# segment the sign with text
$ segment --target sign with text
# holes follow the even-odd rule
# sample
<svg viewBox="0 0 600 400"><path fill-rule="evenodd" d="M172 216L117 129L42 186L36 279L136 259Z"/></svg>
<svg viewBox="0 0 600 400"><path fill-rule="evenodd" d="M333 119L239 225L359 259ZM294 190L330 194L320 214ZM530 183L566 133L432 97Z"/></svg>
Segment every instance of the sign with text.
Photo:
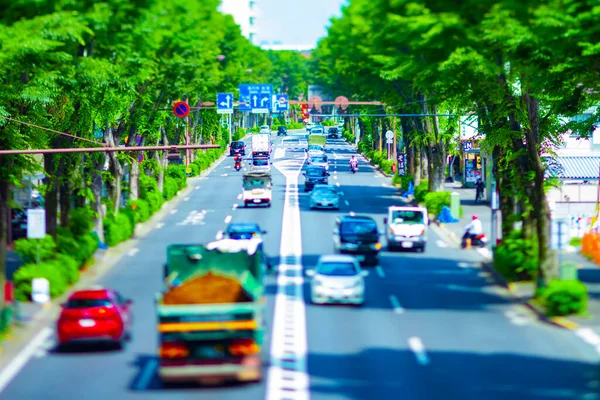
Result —
<svg viewBox="0 0 600 400"><path fill-rule="evenodd" d="M239 105L239 110L248 112L254 109L260 109L259 105L261 100L262 100L268 95L269 103L268 105L265 104L266 108L271 109L271 98L273 94L273 88L271 84L241 84L238 86L239 94L239 101L245 103ZM254 96L256 99L255 103L253 103ZM256 103L256 107L252 106Z"/></svg>
<svg viewBox="0 0 600 400"><path fill-rule="evenodd" d="M401 176L405 176L406 174L406 165L405 163L406 159L406 155L403 153L398 153L397 158L397 167L398 175Z"/></svg>
<svg viewBox="0 0 600 400"><path fill-rule="evenodd" d="M45 209L27 209L27 239L42 239L46 237L46 232Z"/></svg>

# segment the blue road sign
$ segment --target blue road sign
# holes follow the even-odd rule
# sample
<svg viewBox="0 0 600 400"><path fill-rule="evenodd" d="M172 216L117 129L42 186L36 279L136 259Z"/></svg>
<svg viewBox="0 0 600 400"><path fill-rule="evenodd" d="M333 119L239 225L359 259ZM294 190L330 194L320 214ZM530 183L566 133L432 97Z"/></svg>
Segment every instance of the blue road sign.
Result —
<svg viewBox="0 0 600 400"><path fill-rule="evenodd" d="M217 113L222 114L233 114L233 109L234 97L232 93L217 93L217 99L216 103L217 107Z"/></svg>
<svg viewBox="0 0 600 400"><path fill-rule="evenodd" d="M289 103L288 96L287 94L284 94L280 95L276 95L276 111L280 112L289 110Z"/></svg>
<svg viewBox="0 0 600 400"><path fill-rule="evenodd" d="M252 107L252 98L255 94L258 98L259 95L268 95L270 100L273 92L272 84L240 84L238 88L240 93L239 97L239 101L247 103L248 104L240 104L239 109L241 111L250 111L256 107ZM270 104L264 107L266 108L270 108Z"/></svg>
<svg viewBox="0 0 600 400"><path fill-rule="evenodd" d="M174 104L174 106L173 110L175 115L180 118L184 118L189 114L190 110L190 108L188 104L184 102L180 101Z"/></svg>

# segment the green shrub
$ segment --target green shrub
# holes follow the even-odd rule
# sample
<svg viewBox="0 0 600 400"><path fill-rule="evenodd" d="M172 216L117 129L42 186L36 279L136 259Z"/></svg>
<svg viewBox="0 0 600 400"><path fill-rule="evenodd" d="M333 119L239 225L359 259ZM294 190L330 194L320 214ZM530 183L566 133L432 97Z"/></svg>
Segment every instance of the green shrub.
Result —
<svg viewBox="0 0 600 400"><path fill-rule="evenodd" d="M549 284L541 293L540 299L542 304L546 307L548 316L564 316L574 314L579 314L587 310L588 293L586 286L582 282L575 280L566 281L560 280L552 280Z"/></svg>
<svg viewBox="0 0 600 400"><path fill-rule="evenodd" d="M86 265L87 261L91 260L97 249L99 245L98 238L94 233L90 232L85 235L78 237L77 241L80 246L82 254L84 257L84 262L78 267L82 268Z"/></svg>
<svg viewBox="0 0 600 400"><path fill-rule="evenodd" d="M260 127L258 126L254 126L256 127L251 127L250 130L251 133L256 133L260 132Z"/></svg>
<svg viewBox="0 0 600 400"><path fill-rule="evenodd" d="M134 231L134 226L132 222L132 217L122 212L113 217L108 217L103 219L104 227L105 241L107 246L113 247L124 241L130 239Z"/></svg>
<svg viewBox="0 0 600 400"><path fill-rule="evenodd" d="M94 226L95 212L89 208L86 207L71 209L69 220L69 227L74 236L84 235L88 233L93 230Z"/></svg>
<svg viewBox="0 0 600 400"><path fill-rule="evenodd" d="M132 210L134 218L134 222L137 224L138 223L146 222L152 215L149 203L147 200L140 199L138 200L129 200L127 203L127 207Z"/></svg>
<svg viewBox="0 0 600 400"><path fill-rule="evenodd" d="M534 279L537 275L538 265L539 265L538 258L537 240L535 238L528 240L523 239L521 231L513 231L511 234L503 238L502 243L495 247L494 254L494 268L509 281L526 281Z"/></svg>
<svg viewBox="0 0 600 400"><path fill-rule="evenodd" d="M48 260L53 258L56 251L56 245L54 240L51 235L47 235L42 239L19 239L15 241L15 251L20 257L24 264L35 263L37 259L38 249L39 244L39 248L40 262Z"/></svg>
<svg viewBox="0 0 600 400"><path fill-rule="evenodd" d="M576 247L581 246L582 242L582 238L578 237L574 237L570 239L570 246Z"/></svg>
<svg viewBox="0 0 600 400"><path fill-rule="evenodd" d="M200 167L197 165L199 164L191 163L189 166L191 170L190 176L198 176L200 173Z"/></svg>
<svg viewBox="0 0 600 400"><path fill-rule="evenodd" d="M423 202L428 192L428 181L426 180L421 180L421 181L414 189L414 195L415 201L419 204Z"/></svg>
<svg viewBox="0 0 600 400"><path fill-rule="evenodd" d="M175 197L179 189L177 182L175 179L169 177L165 177L163 185L163 195L165 200L170 200L174 197Z"/></svg>
<svg viewBox="0 0 600 400"><path fill-rule="evenodd" d="M150 176L143 174L141 174L139 178L139 196L141 199L148 200L148 194L154 192L158 192L158 187L156 179Z"/></svg>
<svg viewBox="0 0 600 400"><path fill-rule="evenodd" d="M147 194L146 200L148 204L151 216L152 215L158 211L162 206L164 202L164 198L162 193L158 191L154 192L151 192Z"/></svg>
<svg viewBox="0 0 600 400"><path fill-rule="evenodd" d="M441 212L443 206L450 206L450 192L431 192L426 194L424 198L425 206L427 209L429 214L432 215L438 216Z"/></svg>
<svg viewBox="0 0 600 400"><path fill-rule="evenodd" d="M177 184L179 190L183 189L187 184L187 180L186 167L183 165L175 165L173 164L168 167L166 175L174 180Z"/></svg>
<svg viewBox="0 0 600 400"><path fill-rule="evenodd" d="M67 288L67 280L63 269L57 265L57 260L49 260L38 264L26 264L20 267L14 275L13 279L16 299L22 301L27 301L31 299L32 288L31 283L34 278L44 278L49 281L51 298L55 298L63 294Z"/></svg>
<svg viewBox="0 0 600 400"><path fill-rule="evenodd" d="M288 124L286 124L287 129L293 130L304 129L305 125L303 123L297 122L292 122Z"/></svg>
<svg viewBox="0 0 600 400"><path fill-rule="evenodd" d="M411 182L412 183L414 184L414 177L411 175L407 175L400 177L401 183L401 187L403 191L407 191Z"/></svg>
<svg viewBox="0 0 600 400"><path fill-rule="evenodd" d="M380 169L386 174L391 174L392 172L392 170L393 160L390 160L384 159L380 161Z"/></svg>
<svg viewBox="0 0 600 400"><path fill-rule="evenodd" d="M59 253L54 260L48 262L54 262L56 267L62 274L67 285L71 285L77 282L79 278L79 271L80 263L72 257L68 255Z"/></svg>
<svg viewBox="0 0 600 400"><path fill-rule="evenodd" d="M56 243L56 247L59 255L66 255L72 257L77 263L78 267L84 264L87 259L86 255L82 249L81 246L70 231L66 229L62 229L57 232Z"/></svg>

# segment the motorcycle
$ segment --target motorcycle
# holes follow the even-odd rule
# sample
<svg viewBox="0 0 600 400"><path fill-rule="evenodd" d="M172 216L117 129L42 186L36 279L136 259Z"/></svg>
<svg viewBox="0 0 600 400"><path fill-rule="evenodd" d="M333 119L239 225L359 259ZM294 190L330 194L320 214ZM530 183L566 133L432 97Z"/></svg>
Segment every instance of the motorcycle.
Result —
<svg viewBox="0 0 600 400"><path fill-rule="evenodd" d="M477 247L484 248L487 244L487 238L485 234L480 234L473 237L471 237L471 246L473 247ZM466 241L467 237L463 236L461 244L461 248L466 248Z"/></svg>
<svg viewBox="0 0 600 400"><path fill-rule="evenodd" d="M358 165L352 165L351 163L350 168L350 170L353 174L357 172L358 170Z"/></svg>

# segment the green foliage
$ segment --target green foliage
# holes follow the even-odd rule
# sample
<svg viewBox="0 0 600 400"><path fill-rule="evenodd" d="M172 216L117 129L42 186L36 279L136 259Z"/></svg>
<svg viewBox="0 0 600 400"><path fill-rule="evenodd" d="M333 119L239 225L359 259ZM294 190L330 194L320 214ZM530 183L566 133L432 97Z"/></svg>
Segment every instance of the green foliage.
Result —
<svg viewBox="0 0 600 400"><path fill-rule="evenodd" d="M580 314L586 311L588 299L588 292L586 286L582 282L575 280L568 281L566 280L553 280L548 285L540 294L539 298L541 302L545 307L549 316L565 316L573 314Z"/></svg>
<svg viewBox="0 0 600 400"><path fill-rule="evenodd" d="M15 251L20 257L24 264L36 263L39 247L39 259L41 262L52 259L56 251L56 245L54 240L51 235L47 235L42 239L19 239L15 241Z"/></svg>
<svg viewBox="0 0 600 400"><path fill-rule="evenodd" d="M253 126L255 127L251 127L250 130L251 133L259 133L260 131L260 127L258 126Z"/></svg>
<svg viewBox="0 0 600 400"><path fill-rule="evenodd" d="M179 189L177 180L173 178L169 177L165 177L163 185L163 195L165 200L170 200L177 195L177 193Z"/></svg>
<svg viewBox="0 0 600 400"><path fill-rule="evenodd" d="M177 185L178 191L186 187L187 183L186 169L184 165L172 165L174 164L168 166L167 172L167 176L175 181Z"/></svg>
<svg viewBox="0 0 600 400"><path fill-rule="evenodd" d="M429 214L433 216L438 216L441 212L443 206L447 206L450 207L451 192L428 192L424 198L424 202Z"/></svg>
<svg viewBox="0 0 600 400"><path fill-rule="evenodd" d="M494 253L494 266L497 271L509 281L528 281L533 279L537 276L538 264L538 245L536 240L527 240L523 238L521 231L513 231L511 234L503 238L502 243L495 248Z"/></svg>
<svg viewBox="0 0 600 400"><path fill-rule="evenodd" d="M422 181L414 188L414 197L417 204L421 204L425 199L425 197L428 193L428 181L424 180L420 180Z"/></svg>
<svg viewBox="0 0 600 400"><path fill-rule="evenodd" d="M70 211L69 227L71 232L76 236L82 236L88 233L93 229L94 225L94 221L95 215L94 211L88 208L76 208Z"/></svg>
<svg viewBox="0 0 600 400"><path fill-rule="evenodd" d="M295 130L304 129L305 127L303 123L297 122L292 122L288 124L286 124L286 126L288 130Z"/></svg>
<svg viewBox="0 0 600 400"><path fill-rule="evenodd" d="M135 227L132 221L132 216L127 214L126 212L119 212L118 214L112 217L107 217L103 219L105 240L106 246L113 247L126 240L132 237Z"/></svg>
<svg viewBox="0 0 600 400"><path fill-rule="evenodd" d="M77 264L75 260L68 256L61 254L55 259L47 260L39 264L26 264L20 267L14 275L13 279L15 288L15 298L21 301L27 301L31 299L32 288L31 283L34 278L46 278L49 282L50 290L50 294L52 298L60 297L67 289L69 284L76 282L78 275Z"/></svg>
<svg viewBox="0 0 600 400"><path fill-rule="evenodd" d="M581 246L582 242L582 238L578 237L574 237L570 239L570 241L569 245L574 247L578 247Z"/></svg>
<svg viewBox="0 0 600 400"><path fill-rule="evenodd" d="M127 208L131 209L134 217L134 221L136 224L139 223L146 222L152 215L149 203L147 200L140 199L134 201L130 199L127 203Z"/></svg>

